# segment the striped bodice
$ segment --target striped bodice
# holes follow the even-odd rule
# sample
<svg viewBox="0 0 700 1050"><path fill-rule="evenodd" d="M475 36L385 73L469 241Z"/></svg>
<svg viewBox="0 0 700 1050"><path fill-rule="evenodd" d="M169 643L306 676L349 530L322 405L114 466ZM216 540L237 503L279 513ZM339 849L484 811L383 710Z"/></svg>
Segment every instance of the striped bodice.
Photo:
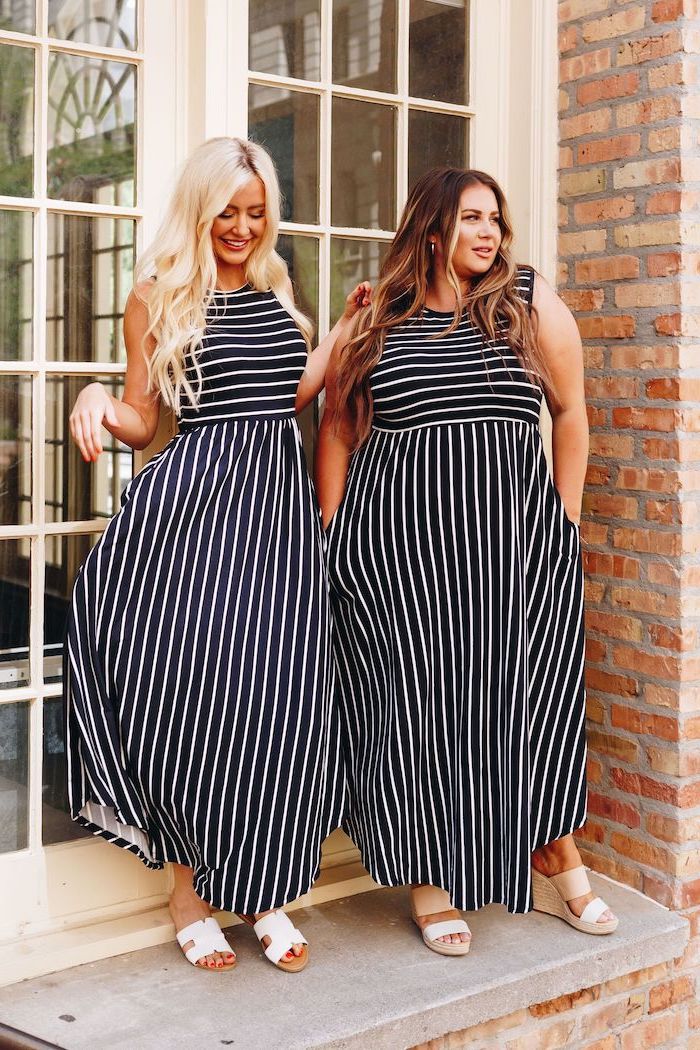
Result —
<svg viewBox="0 0 700 1050"><path fill-rule="evenodd" d="M532 383L515 353L504 338L490 346L465 312L458 327L447 336L439 337L450 325L454 314L425 308L421 316L393 329L388 335L383 353L371 376L371 386L374 402L373 428L382 431L403 431L434 425L492 420L508 420L538 423L542 391ZM522 267L519 273L517 288L524 301L531 302L535 271Z"/></svg>
<svg viewBox="0 0 700 1050"><path fill-rule="evenodd" d="M197 409L184 400L180 420L185 426L248 418L273 419L294 417L296 391L306 363L306 344L294 321L271 291L259 292L247 284L231 292L214 291L212 304L208 307L206 329L197 357L202 376L202 385ZM190 351L186 357L187 377L197 391L197 376Z"/></svg>

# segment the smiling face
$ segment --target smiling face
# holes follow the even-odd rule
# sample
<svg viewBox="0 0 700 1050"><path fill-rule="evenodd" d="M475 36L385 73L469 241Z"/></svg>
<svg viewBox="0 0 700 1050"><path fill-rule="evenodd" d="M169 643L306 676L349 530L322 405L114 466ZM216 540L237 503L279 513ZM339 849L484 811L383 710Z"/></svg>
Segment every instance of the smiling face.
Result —
<svg viewBox="0 0 700 1050"><path fill-rule="evenodd" d="M459 279L466 280L483 274L492 266L502 239L502 233L500 225L500 212L496 196L491 188L482 184L473 184L464 189L460 197L460 207L458 223L458 237L453 256L453 266Z"/></svg>
<svg viewBox="0 0 700 1050"><path fill-rule="evenodd" d="M254 176L237 191L229 202L225 210L214 220L211 230L212 244L220 276L226 275L227 279L243 276L245 263L264 234L267 222L265 212L265 188L260 178Z"/></svg>

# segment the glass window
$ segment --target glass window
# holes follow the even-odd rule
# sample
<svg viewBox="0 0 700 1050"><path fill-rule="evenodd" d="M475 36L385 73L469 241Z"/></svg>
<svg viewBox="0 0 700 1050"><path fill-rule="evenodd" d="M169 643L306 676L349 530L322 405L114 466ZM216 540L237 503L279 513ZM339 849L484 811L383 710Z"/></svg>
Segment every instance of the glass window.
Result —
<svg viewBox="0 0 700 1050"><path fill-rule="evenodd" d="M47 681L59 681L62 676L62 652L73 585L76 575L99 536L93 533L67 536L48 536L47 541L51 547L47 560L45 576L44 623L44 676Z"/></svg>
<svg viewBox="0 0 700 1050"><path fill-rule="evenodd" d="M36 23L35 18L35 0L0 0L0 30L31 34L35 32Z"/></svg>
<svg viewBox="0 0 700 1050"><path fill-rule="evenodd" d="M4 360L26 360L32 357L32 299L33 217L30 212L7 210L0 210L0 358Z"/></svg>
<svg viewBox="0 0 700 1050"><path fill-rule="evenodd" d="M392 229L395 225L396 209L395 170L396 107L334 97L332 113L331 215L333 226Z"/></svg>
<svg viewBox="0 0 700 1050"><path fill-rule="evenodd" d="M74 822L69 815L67 783L67 768L64 733L63 699L52 699L44 702L43 719L42 807L42 839L44 845L52 844L89 836L90 832Z"/></svg>
<svg viewBox="0 0 700 1050"><path fill-rule="evenodd" d="M335 323L343 312L346 297L359 282L367 280L375 284L382 261L389 247L389 241L366 240L355 238L331 237L331 324Z"/></svg>
<svg viewBox="0 0 700 1050"><path fill-rule="evenodd" d="M71 438L68 426L68 418L79 392L94 379L88 376L48 376L47 381L46 430L45 454L46 458L46 517L49 522L78 521L110 517L118 511L121 493L132 476L133 453L131 449L114 438L103 428L102 433L103 452L95 462L88 463L84 461L78 448ZM122 377L98 377L99 381L114 397L120 397L123 390Z"/></svg>
<svg viewBox="0 0 700 1050"><path fill-rule="evenodd" d="M333 36L332 77L334 83L365 89L387 92L396 92L397 30L397 0L333 0Z"/></svg>
<svg viewBox="0 0 700 1050"><path fill-rule="evenodd" d="M411 96L438 100L449 103L466 104L468 100L468 17L467 0L410 0L409 58L409 92Z"/></svg>
<svg viewBox="0 0 700 1050"><path fill-rule="evenodd" d="M92 361L109 363L125 361L121 324L125 302L133 283L135 224L130 220L107 217L77 216L49 213L48 221L47 342L48 360Z"/></svg>
<svg viewBox="0 0 700 1050"><path fill-rule="evenodd" d="M17 540L0 540L0 608L2 612L0 619L0 690L29 684L28 646L29 642L30 576L29 542Z"/></svg>
<svg viewBox="0 0 700 1050"><path fill-rule="evenodd" d="M85 202L96 202L100 188L109 183L124 181L132 186L131 199L122 203L134 204L133 183L135 174L134 114L136 95L136 69L134 65L91 57L54 52L50 55L49 78L49 126L48 181L49 197Z"/></svg>
<svg viewBox="0 0 700 1050"><path fill-rule="evenodd" d="M29 725L29 703L0 704L0 854L25 849L28 844Z"/></svg>
<svg viewBox="0 0 700 1050"><path fill-rule="evenodd" d="M28 377L0 375L0 524L27 524L31 519L31 450L32 416L32 380Z"/></svg>
<svg viewBox="0 0 700 1050"><path fill-rule="evenodd" d="M321 0L256 0L249 6L249 68L262 73L316 81L320 79L321 34Z"/></svg>
<svg viewBox="0 0 700 1050"><path fill-rule="evenodd" d="M319 96L312 94L265 86L251 85L249 105L249 136L268 150L273 158L278 174L282 196L282 218L298 222L317 222L319 213L318 197L319 139Z"/></svg>
<svg viewBox="0 0 700 1050"><path fill-rule="evenodd" d="M410 110L409 115L408 158L408 181L410 189L420 176L432 168L440 166L463 167L468 166L468 138L469 126L467 118L456 115L417 110Z"/></svg>
<svg viewBox="0 0 700 1050"><path fill-rule="evenodd" d="M110 0L109 4L101 0L52 0L49 4L49 36L59 39L100 46L133 50L136 46L136 0Z"/></svg>
<svg viewBox="0 0 700 1050"><path fill-rule="evenodd" d="M0 194L11 196L29 197L33 196L33 120L34 98L34 68L35 54L33 48L4 44L0 45Z"/></svg>
<svg viewBox="0 0 700 1050"><path fill-rule="evenodd" d="M293 283L297 305L313 322L316 329L318 324L318 272L319 246L317 237L281 235L278 240L277 250L287 263L289 275Z"/></svg>

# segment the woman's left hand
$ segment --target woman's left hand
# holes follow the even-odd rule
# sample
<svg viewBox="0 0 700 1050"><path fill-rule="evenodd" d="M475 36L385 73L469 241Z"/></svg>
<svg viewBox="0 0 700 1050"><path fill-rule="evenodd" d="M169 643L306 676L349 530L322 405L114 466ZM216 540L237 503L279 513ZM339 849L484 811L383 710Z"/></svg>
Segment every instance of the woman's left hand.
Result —
<svg viewBox="0 0 700 1050"><path fill-rule="evenodd" d="M346 298L343 320L351 320L359 310L371 303L372 287L369 282L365 281L357 285Z"/></svg>

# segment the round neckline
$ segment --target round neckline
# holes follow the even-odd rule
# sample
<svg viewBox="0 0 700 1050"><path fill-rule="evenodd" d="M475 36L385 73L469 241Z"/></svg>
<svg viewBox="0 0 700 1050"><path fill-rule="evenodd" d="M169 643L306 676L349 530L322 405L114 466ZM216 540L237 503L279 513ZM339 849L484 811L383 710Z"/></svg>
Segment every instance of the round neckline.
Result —
<svg viewBox="0 0 700 1050"><path fill-rule="evenodd" d="M250 287L250 282L246 282L237 288L228 290L213 288L213 294L218 295L231 295L236 294Z"/></svg>
<svg viewBox="0 0 700 1050"><path fill-rule="evenodd" d="M454 315L454 310L447 311L443 311L428 307L424 305L423 312L433 314L438 316L453 317ZM464 305L462 308L462 316L467 308Z"/></svg>

